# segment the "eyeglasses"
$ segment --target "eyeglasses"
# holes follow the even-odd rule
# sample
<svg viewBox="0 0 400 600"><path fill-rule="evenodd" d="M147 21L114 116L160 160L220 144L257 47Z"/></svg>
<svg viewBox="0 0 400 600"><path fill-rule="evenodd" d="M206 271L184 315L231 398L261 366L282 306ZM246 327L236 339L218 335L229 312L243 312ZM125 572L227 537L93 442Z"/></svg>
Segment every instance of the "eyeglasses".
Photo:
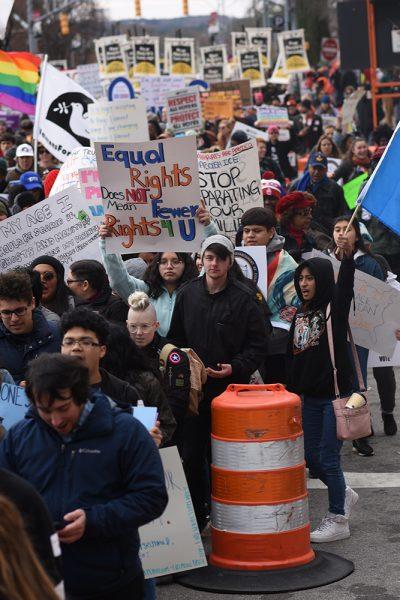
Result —
<svg viewBox="0 0 400 600"><path fill-rule="evenodd" d="M305 208L303 209L299 209L295 211L295 215L302 216L311 216L312 214L312 209L310 208Z"/></svg>
<svg viewBox="0 0 400 600"><path fill-rule="evenodd" d="M94 342L92 339L88 338L81 338L77 339L71 338L64 338L61 345L65 347L71 347L71 348L77 345L80 347L88 348L93 347L98 347L102 345L98 342Z"/></svg>
<svg viewBox="0 0 400 600"><path fill-rule="evenodd" d="M70 285L72 283L79 282L83 282L83 280L79 280L67 279L66 281L67 285Z"/></svg>
<svg viewBox="0 0 400 600"><path fill-rule="evenodd" d="M173 266L177 266L183 262L181 259L177 258L175 259L168 260L166 259L162 259L157 263L161 266L166 266L169 264Z"/></svg>
<svg viewBox="0 0 400 600"><path fill-rule="evenodd" d="M128 324L128 330L133 333L135 333L139 331L140 330L144 333L146 333L152 329L154 327L155 323L151 323L153 324L133 325Z"/></svg>
<svg viewBox="0 0 400 600"><path fill-rule="evenodd" d="M40 274L42 280L46 282L49 281L53 280L55 278L55 274L52 272L47 271L45 272Z"/></svg>
<svg viewBox="0 0 400 600"><path fill-rule="evenodd" d="M25 315L29 307L25 306L27 307L20 307L13 310L11 310L5 309L0 311L0 314L2 318L6 319L10 319L14 313L17 317L21 317Z"/></svg>
<svg viewBox="0 0 400 600"><path fill-rule="evenodd" d="M44 154L42 153L50 154L50 153L47 149L43 148L42 148L38 150L38 154Z"/></svg>

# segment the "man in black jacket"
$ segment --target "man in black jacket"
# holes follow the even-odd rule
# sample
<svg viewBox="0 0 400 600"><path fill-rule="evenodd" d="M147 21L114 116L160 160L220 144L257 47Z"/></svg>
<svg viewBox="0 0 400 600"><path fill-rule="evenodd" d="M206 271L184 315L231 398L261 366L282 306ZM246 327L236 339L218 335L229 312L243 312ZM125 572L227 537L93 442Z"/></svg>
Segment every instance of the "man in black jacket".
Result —
<svg viewBox="0 0 400 600"><path fill-rule="evenodd" d="M109 328L106 320L102 316L84 308L78 308L63 315L61 323L62 349L62 354L74 356L80 359L89 370L89 380L92 391L100 390L118 405L123 408L136 405L140 398L136 388L127 382L118 378L99 366L101 358L107 353L107 339ZM165 444L172 435L176 424L169 406L166 402L159 407L159 425L155 426L150 432L157 444Z"/></svg>
<svg viewBox="0 0 400 600"><path fill-rule="evenodd" d="M204 475L206 471L204 467L210 443L211 415L211 400L224 392L230 383L249 383L251 374L258 369L265 359L267 347L267 329L265 319L252 291L245 285L237 281L230 271L234 261L234 247L230 240L222 235L213 235L202 243L201 254L205 275L186 284L178 292L168 337L179 347L191 347L202 360L207 368L208 379L204 387L204 398L199 406L199 416L192 418L185 435L186 441L183 456L190 489L199 526L203 528L206 522L207 484Z"/></svg>
<svg viewBox="0 0 400 600"><path fill-rule="evenodd" d="M327 177L327 157L321 152L315 152L310 158L308 168L309 176L307 173L291 184L290 191L298 191L309 192L316 198L317 202L313 210L312 228L329 236L332 236L333 224L335 218L349 212L349 209L345 201L342 187L332 180Z"/></svg>
<svg viewBox="0 0 400 600"><path fill-rule="evenodd" d="M80 260L75 262L71 266L67 278L67 284L76 298L75 302L76 306L84 306L103 315L108 320L125 323L128 311L128 307L123 300L113 294L109 284L107 274L102 264L95 260Z"/></svg>

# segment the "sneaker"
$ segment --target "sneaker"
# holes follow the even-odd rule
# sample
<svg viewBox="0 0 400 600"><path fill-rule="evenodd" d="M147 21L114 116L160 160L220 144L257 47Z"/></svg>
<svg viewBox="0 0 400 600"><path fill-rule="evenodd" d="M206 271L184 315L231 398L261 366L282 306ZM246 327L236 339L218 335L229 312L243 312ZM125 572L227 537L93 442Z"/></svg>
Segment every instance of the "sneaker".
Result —
<svg viewBox="0 0 400 600"><path fill-rule="evenodd" d="M358 453L361 456L369 457L374 455L374 449L368 443L368 438L361 438L353 441L353 451Z"/></svg>
<svg viewBox="0 0 400 600"><path fill-rule="evenodd" d="M392 413L382 413L382 417L383 421L384 431L387 436L392 436L396 434L397 432L397 424Z"/></svg>
<svg viewBox="0 0 400 600"><path fill-rule="evenodd" d="M344 506L345 516L348 520L349 519L352 509L357 502L358 502L359 496L353 489L348 486L347 485L346 489Z"/></svg>
<svg viewBox="0 0 400 600"><path fill-rule="evenodd" d="M350 538L350 533L348 520L345 516L331 513L328 512L323 519L317 529L311 532L310 538L311 542L318 543L332 542L335 541Z"/></svg>

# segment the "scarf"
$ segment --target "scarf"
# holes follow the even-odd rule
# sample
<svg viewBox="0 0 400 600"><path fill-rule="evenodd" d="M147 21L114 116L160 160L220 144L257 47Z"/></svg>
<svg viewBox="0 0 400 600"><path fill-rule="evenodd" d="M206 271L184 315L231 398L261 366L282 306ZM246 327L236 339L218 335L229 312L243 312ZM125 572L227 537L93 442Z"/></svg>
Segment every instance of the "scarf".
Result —
<svg viewBox="0 0 400 600"><path fill-rule="evenodd" d="M328 177L325 175L322 180L316 183L312 183L311 177L309 172L310 171L306 170L296 186L296 190L302 192L306 191L310 191L314 195L316 194L320 186L328 182Z"/></svg>
<svg viewBox="0 0 400 600"><path fill-rule="evenodd" d="M287 228L287 232L294 238L297 244L299 249L301 249L304 236L305 235L303 230L301 230L297 229L290 225Z"/></svg>
<svg viewBox="0 0 400 600"><path fill-rule="evenodd" d="M368 156L362 159L357 158L354 156L353 155L352 161L353 165L367 168L368 167L370 166L370 162L371 162L370 158Z"/></svg>

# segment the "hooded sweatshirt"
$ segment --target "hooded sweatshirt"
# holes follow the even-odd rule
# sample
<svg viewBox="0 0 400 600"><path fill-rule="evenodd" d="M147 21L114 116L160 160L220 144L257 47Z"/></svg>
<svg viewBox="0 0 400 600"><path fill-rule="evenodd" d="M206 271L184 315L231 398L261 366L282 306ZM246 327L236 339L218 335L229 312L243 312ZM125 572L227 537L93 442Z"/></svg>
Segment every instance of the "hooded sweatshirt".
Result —
<svg viewBox="0 0 400 600"><path fill-rule="evenodd" d="M321 258L314 258L299 265L295 273L295 284L298 295L303 304L297 312L290 329L288 349L288 386L291 391L317 399L327 399L335 397L332 365L330 356L326 326L326 310L329 303L331 304L331 313L336 366L340 393L342 397L352 391L353 376L353 368L348 356L347 339L348 318L353 294L355 265L353 257L342 259L337 282L335 285L333 266L329 260ZM306 266L314 276L316 284L315 297L305 305L300 289L299 276Z"/></svg>

